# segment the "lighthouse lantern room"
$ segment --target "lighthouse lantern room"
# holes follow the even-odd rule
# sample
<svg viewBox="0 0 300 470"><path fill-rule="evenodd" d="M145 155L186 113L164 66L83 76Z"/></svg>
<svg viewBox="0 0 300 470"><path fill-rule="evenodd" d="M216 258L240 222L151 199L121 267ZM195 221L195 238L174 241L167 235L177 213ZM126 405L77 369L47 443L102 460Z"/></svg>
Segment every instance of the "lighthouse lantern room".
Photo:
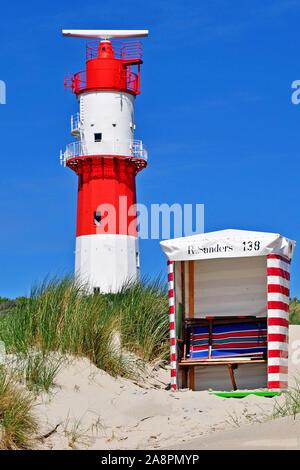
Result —
<svg viewBox="0 0 300 470"><path fill-rule="evenodd" d="M140 92L140 67L142 63L142 47L140 41L120 42L115 39L142 37L148 35L148 31L74 30L63 30L63 36L97 38L86 45L86 70L73 74L68 74L65 78L65 87L75 94L79 105L79 111L71 117L71 135L77 139L60 152L61 163L73 170L78 176L78 191L75 270L76 279L88 286L90 291L117 292L125 282L137 280L139 273L139 259L135 177L147 164L147 151L142 142L134 138L135 130L134 107L135 98Z"/></svg>

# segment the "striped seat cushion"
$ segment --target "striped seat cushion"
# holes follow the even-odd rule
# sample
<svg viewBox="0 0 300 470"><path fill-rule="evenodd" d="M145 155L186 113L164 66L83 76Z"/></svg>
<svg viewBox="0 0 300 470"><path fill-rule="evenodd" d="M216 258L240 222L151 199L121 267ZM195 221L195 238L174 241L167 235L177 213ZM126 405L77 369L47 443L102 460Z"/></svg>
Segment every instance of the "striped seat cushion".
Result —
<svg viewBox="0 0 300 470"><path fill-rule="evenodd" d="M209 331L209 328L206 326L202 327L191 327L190 332L190 349L188 357L193 358L207 358L208 356Z"/></svg>
<svg viewBox="0 0 300 470"><path fill-rule="evenodd" d="M212 336L211 357L220 357L246 355L253 355L259 353L267 353L267 324L265 320L248 323L236 323L221 325L213 325L212 330ZM202 326L200 327L190 327L190 345L187 357L192 359L201 358L208 358L209 354L209 326Z"/></svg>
<svg viewBox="0 0 300 470"><path fill-rule="evenodd" d="M217 325L213 327L212 336L212 346L211 355L212 357L223 356L249 355L257 353L266 353L267 349L267 325L266 321L259 321L261 322L228 324L224 325Z"/></svg>

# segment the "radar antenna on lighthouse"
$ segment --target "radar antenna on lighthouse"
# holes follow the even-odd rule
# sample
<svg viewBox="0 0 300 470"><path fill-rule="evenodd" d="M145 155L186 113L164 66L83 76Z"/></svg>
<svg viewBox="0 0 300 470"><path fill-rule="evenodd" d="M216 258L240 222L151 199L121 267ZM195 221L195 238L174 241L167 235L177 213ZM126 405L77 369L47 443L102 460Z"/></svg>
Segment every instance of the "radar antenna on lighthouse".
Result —
<svg viewBox="0 0 300 470"><path fill-rule="evenodd" d="M63 30L62 32L64 36L76 37L85 38L99 38L103 39L122 38L148 37L149 32L148 30Z"/></svg>
<svg viewBox="0 0 300 470"><path fill-rule="evenodd" d="M147 151L141 140L135 140L134 104L135 98L140 92L140 67L142 63L142 47L139 41L118 42L113 39L144 37L148 36L148 30L62 30L64 36L98 39L86 44L86 70L65 76L65 87L75 94L79 104L79 111L71 117L71 134L77 139L61 151L61 163L73 170L78 176L78 193L75 268L76 277L82 282L86 283L91 291L112 292L118 291L126 281L139 279L139 259L135 178L138 172L147 166Z"/></svg>

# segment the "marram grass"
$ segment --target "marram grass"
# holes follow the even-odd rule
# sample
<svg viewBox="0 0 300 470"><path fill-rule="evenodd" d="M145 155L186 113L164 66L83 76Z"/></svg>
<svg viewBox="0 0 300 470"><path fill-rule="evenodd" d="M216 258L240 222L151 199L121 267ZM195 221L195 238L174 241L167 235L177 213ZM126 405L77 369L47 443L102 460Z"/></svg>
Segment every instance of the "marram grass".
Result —
<svg viewBox="0 0 300 470"><path fill-rule="evenodd" d="M26 448L36 429L36 425L32 412L34 396L31 391L37 393L42 390L49 391L61 366L59 358L67 354L88 358L98 367L114 376L137 377L145 362L167 359L169 350L169 326L168 301L165 287L159 281L151 282L145 280L133 283L127 283L118 294L88 294L87 289L68 276L62 279L52 278L33 288L30 297L21 299L4 315L0 315L0 341L4 341L6 353L14 355L17 364L15 368L14 379L2 366L0 373L0 448L7 449ZM18 376L19 385L15 384Z"/></svg>
<svg viewBox="0 0 300 470"><path fill-rule="evenodd" d="M122 346L136 354L147 361L154 361L158 359L168 359L169 355L169 325L168 302L165 285L158 280L152 282L145 280L135 283L129 283L124 286L119 293L105 296L107 308L110 308L113 315L119 319L119 327L121 334L121 338Z"/></svg>
<svg viewBox="0 0 300 470"><path fill-rule="evenodd" d="M37 349L43 353L54 351L87 357L98 367L113 375L131 376L135 370L131 357L126 351L133 352L143 360L150 361L167 358L169 346L168 335L168 301L165 288L159 281L151 282L145 280L126 284L118 294L99 294L89 295L84 286L80 285L71 276L61 279L55 278L45 281L41 285L34 287L29 298L23 300L15 307L14 312L0 320L0 339L4 342L9 353L28 355L32 349ZM121 346L115 342L116 332L120 339Z"/></svg>
<svg viewBox="0 0 300 470"><path fill-rule="evenodd" d="M289 320L290 324L300 324L300 300L296 298L294 298L290 300L290 307Z"/></svg>
<svg viewBox="0 0 300 470"><path fill-rule="evenodd" d="M0 449L24 449L28 447L37 428L36 420L33 414L34 397L23 387L18 382L18 376L16 376L2 366L0 366Z"/></svg>

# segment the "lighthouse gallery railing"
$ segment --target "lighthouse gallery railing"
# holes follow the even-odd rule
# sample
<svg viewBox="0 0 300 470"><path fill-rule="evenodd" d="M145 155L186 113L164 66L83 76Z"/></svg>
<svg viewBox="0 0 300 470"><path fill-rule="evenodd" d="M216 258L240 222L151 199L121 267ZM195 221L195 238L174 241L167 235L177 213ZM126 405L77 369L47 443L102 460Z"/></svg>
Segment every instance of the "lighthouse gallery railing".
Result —
<svg viewBox="0 0 300 470"><path fill-rule="evenodd" d="M128 157L146 161L148 160L148 152L146 148L143 144L141 140L130 140L129 142L125 142L113 141L112 151L112 155L122 155L122 149L129 144L130 154ZM60 153L60 162L65 165L69 159L84 156L91 155L101 155L101 150L97 151L98 152L92 151L94 152L87 151L85 143L78 141L71 143L67 145L64 152L62 150Z"/></svg>

